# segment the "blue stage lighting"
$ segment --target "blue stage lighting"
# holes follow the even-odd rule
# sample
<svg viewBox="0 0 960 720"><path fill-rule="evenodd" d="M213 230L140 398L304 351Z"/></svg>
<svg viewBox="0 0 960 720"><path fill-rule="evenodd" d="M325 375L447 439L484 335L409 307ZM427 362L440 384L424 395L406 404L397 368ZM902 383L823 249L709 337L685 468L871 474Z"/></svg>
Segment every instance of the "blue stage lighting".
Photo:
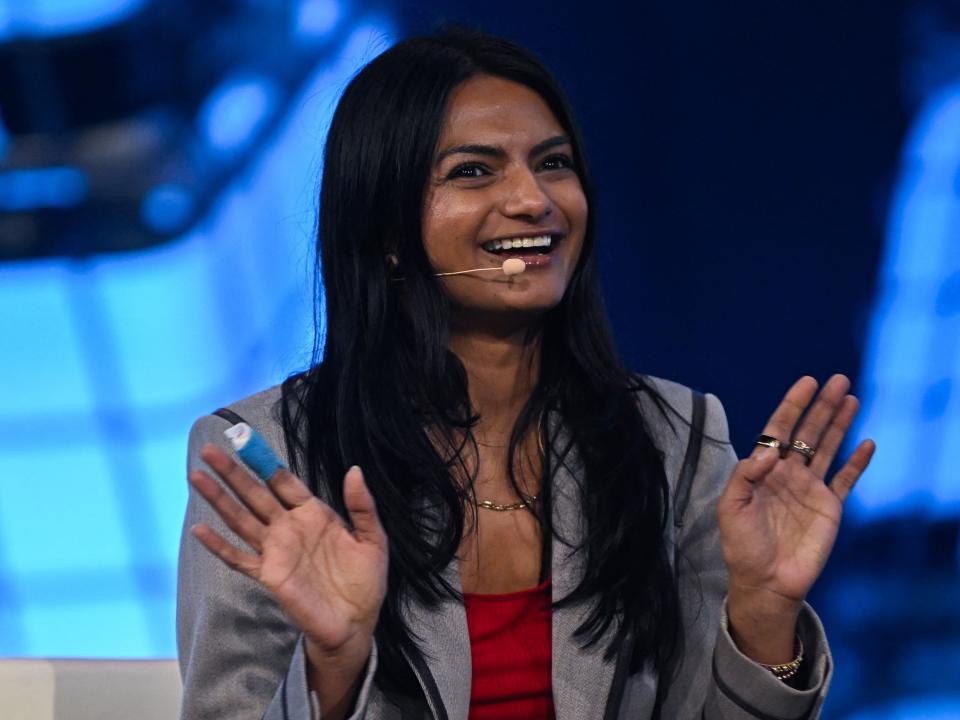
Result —
<svg viewBox="0 0 960 720"><path fill-rule="evenodd" d="M0 41L29 37L47 37L88 32L119 22L133 15L145 6L149 0L0 0Z"/></svg>
<svg viewBox="0 0 960 720"><path fill-rule="evenodd" d="M78 205L88 196L88 182L86 174L79 169L68 167L50 167L0 171L0 210L10 212L27 212L39 209L72 207Z"/></svg>
<svg viewBox="0 0 960 720"><path fill-rule="evenodd" d="M0 504L0 656L169 657L176 653L174 632L176 555L187 492L183 466L190 421L217 406L279 381L308 362L312 329L311 238L315 212L313 195L304 183L318 171L322 138L341 89L376 49L393 43L395 31L384 22L352 26L340 49L307 77L267 143L261 136L248 172L227 187L199 224L169 243L139 252L0 264L0 367L7 382L0 406L0 478L24 478L16 487L5 489ZM194 212L193 186L163 184L153 187L140 209L143 221L167 229ZM254 117L269 116L264 99L271 91L235 82L210 108L210 121L239 107L254 105ZM89 541L58 550L54 539L83 525ZM56 506L38 515L21 512L28 494Z"/></svg>
<svg viewBox="0 0 960 720"><path fill-rule="evenodd" d="M184 187L174 184L163 184L154 188L146 194L141 206L141 217L144 223L154 231L160 233L170 233L181 229L188 221L194 208L194 199L191 193Z"/></svg>
<svg viewBox="0 0 960 720"><path fill-rule="evenodd" d="M2 114L0 117L0 161L2 161L10 142L9 134L3 122Z"/></svg>
<svg viewBox="0 0 960 720"><path fill-rule="evenodd" d="M896 701L877 709L866 710L847 716L846 720L956 720L960 715L960 696L922 697Z"/></svg>
<svg viewBox="0 0 960 720"><path fill-rule="evenodd" d="M337 0L302 0L296 8L294 18L294 33L302 37L324 37L334 30L341 16L341 8Z"/></svg>
<svg viewBox="0 0 960 720"><path fill-rule="evenodd" d="M211 147L218 151L227 152L242 150L274 111L278 97L278 89L269 79L257 77L235 77L218 86L207 99L200 111L199 118L202 133Z"/></svg>
<svg viewBox="0 0 960 720"><path fill-rule="evenodd" d="M957 514L960 510L960 466L955 453L960 437L960 362L960 222L960 197L957 182L960 172L960 82L931 97L916 119L903 150L900 175L892 197L887 227L885 255L881 266L877 300L869 331L861 382L864 407L855 436L875 438L878 447L876 460L870 468L868 481L859 484L852 500L864 519L894 513Z"/></svg>

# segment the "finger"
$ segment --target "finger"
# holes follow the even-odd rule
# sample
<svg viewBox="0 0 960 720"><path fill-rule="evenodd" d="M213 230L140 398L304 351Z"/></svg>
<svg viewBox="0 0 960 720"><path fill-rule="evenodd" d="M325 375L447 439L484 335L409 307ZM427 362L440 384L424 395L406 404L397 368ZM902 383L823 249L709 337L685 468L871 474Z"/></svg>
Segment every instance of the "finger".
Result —
<svg viewBox="0 0 960 720"><path fill-rule="evenodd" d="M212 444L206 444L201 450L201 456L245 505L262 521L268 522L286 510L271 491L253 477L238 463L220 448Z"/></svg>
<svg viewBox="0 0 960 720"><path fill-rule="evenodd" d="M815 449L819 448L823 436L840 407L850 387L850 381L846 376L838 374L831 377L821 390L818 396L789 439L798 440ZM792 450L788 454L788 460L794 463L807 464L808 460L805 454Z"/></svg>
<svg viewBox="0 0 960 720"><path fill-rule="evenodd" d="M362 542L367 542L386 547L386 536L379 519L374 499L366 485L361 469L357 466L352 466L346 473L344 481L344 500L354 531L355 537Z"/></svg>
<svg viewBox="0 0 960 720"><path fill-rule="evenodd" d="M842 469L835 475L829 487L842 502L846 500L851 490L869 464L875 451L875 443L871 440L864 440L856 449Z"/></svg>
<svg viewBox="0 0 960 720"><path fill-rule="evenodd" d="M765 476L773 469L779 459L779 452L773 448L765 447L762 451L750 457L748 461L744 462L741 474L744 480L752 485L762 481Z"/></svg>
<svg viewBox="0 0 960 720"><path fill-rule="evenodd" d="M295 475L285 468L279 468L271 477L268 482L270 488L279 499L289 507L298 507L313 499L314 495L304 483Z"/></svg>
<svg viewBox="0 0 960 720"><path fill-rule="evenodd" d="M778 407L768 421L764 429L763 434L776 438L786 445L792 436L795 426L813 398L818 386L816 380L808 375L799 379L788 391ZM760 452L762 448L758 446L753 452L754 456Z"/></svg>
<svg viewBox="0 0 960 720"><path fill-rule="evenodd" d="M737 463L732 473L725 492L726 497L739 505L748 505L755 494L755 486L762 481L779 460L779 454L777 450L770 448L764 448L757 454Z"/></svg>
<svg viewBox="0 0 960 720"><path fill-rule="evenodd" d="M254 578L259 567L259 557L243 552L231 544L215 531L205 524L197 524L191 528L192 533L205 548L232 569Z"/></svg>
<svg viewBox="0 0 960 720"><path fill-rule="evenodd" d="M810 464L810 468L819 478L824 478L840 447L859 409L859 401L853 395L848 395L843 398L839 409L823 435L814 457Z"/></svg>
<svg viewBox="0 0 960 720"><path fill-rule="evenodd" d="M265 526L224 489L222 485L204 471L193 471L188 478L190 483L211 506L231 530L252 548L259 552L262 547L262 542L266 532Z"/></svg>

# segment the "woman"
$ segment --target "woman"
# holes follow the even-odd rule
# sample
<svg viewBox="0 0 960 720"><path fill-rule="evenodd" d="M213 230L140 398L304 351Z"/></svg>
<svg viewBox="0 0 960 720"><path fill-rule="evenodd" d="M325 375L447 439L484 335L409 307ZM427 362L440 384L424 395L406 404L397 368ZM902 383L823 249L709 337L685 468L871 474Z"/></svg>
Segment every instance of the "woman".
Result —
<svg viewBox="0 0 960 720"><path fill-rule="evenodd" d="M822 627L803 599L825 564L837 532L843 500L870 460L873 444L863 443L828 486L822 480L858 408L845 377L835 375L820 392L811 377L796 382L770 420L754 455L737 464L719 401L706 395L703 429L696 429L691 392L672 383L630 375L615 356L598 290L590 185L579 134L561 90L535 58L515 45L484 35L459 31L402 42L370 63L347 87L331 125L325 155L317 252L325 291L326 332L321 359L311 370L215 415L199 419L190 436L190 496L181 553L178 636L184 683L184 717L556 718L792 718L817 716L832 670ZM240 416L257 428L290 464L262 485L231 458L221 432ZM690 489L677 493L689 438L694 448ZM498 268L507 257L520 257L526 271L511 277Z"/></svg>

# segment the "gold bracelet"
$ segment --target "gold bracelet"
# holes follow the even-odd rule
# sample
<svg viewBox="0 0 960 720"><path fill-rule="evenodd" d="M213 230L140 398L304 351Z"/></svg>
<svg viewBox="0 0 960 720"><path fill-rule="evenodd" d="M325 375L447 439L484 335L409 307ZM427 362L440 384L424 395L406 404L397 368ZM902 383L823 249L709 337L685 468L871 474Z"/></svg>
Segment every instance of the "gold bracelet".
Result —
<svg viewBox="0 0 960 720"><path fill-rule="evenodd" d="M796 658L788 663L780 665L769 665L761 663L761 666L768 670L779 680L785 681L797 675L804 658L804 650L802 642L798 634L795 645L796 651Z"/></svg>

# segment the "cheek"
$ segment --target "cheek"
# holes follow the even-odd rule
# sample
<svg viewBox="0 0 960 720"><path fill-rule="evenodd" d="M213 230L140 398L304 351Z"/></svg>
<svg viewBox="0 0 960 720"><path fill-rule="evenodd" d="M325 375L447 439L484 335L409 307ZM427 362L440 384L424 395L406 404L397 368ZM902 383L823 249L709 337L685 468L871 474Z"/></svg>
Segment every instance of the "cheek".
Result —
<svg viewBox="0 0 960 720"><path fill-rule="evenodd" d="M567 207L566 211L571 233L570 238L573 242L572 246L571 263L570 271L572 272L578 261L582 252L589 211L585 196L579 186L569 194Z"/></svg>
<svg viewBox="0 0 960 720"><path fill-rule="evenodd" d="M570 191L568 200L571 223L580 226L581 230L585 228L588 215L588 207L586 197L583 192L578 183L576 188Z"/></svg>
<svg viewBox="0 0 960 720"><path fill-rule="evenodd" d="M443 198L442 194L434 193L426 201L422 221L422 227L424 248L429 258L434 261L450 246L449 240L454 222L451 217L451 204Z"/></svg>
<svg viewBox="0 0 960 720"><path fill-rule="evenodd" d="M422 222L424 245L429 257L452 252L462 248L458 241L466 239L472 240L483 221L483 215L476 206L448 193L436 192L429 196L425 204Z"/></svg>
<svg viewBox="0 0 960 720"><path fill-rule="evenodd" d="M563 209L570 227L571 238L576 242L578 253L586 230L589 210L586 198L578 184L575 188L570 189L561 200Z"/></svg>
<svg viewBox="0 0 960 720"><path fill-rule="evenodd" d="M555 185L551 192L552 199L556 207L563 213L572 232L583 231L586 225L588 209L587 200L578 178L570 178Z"/></svg>

